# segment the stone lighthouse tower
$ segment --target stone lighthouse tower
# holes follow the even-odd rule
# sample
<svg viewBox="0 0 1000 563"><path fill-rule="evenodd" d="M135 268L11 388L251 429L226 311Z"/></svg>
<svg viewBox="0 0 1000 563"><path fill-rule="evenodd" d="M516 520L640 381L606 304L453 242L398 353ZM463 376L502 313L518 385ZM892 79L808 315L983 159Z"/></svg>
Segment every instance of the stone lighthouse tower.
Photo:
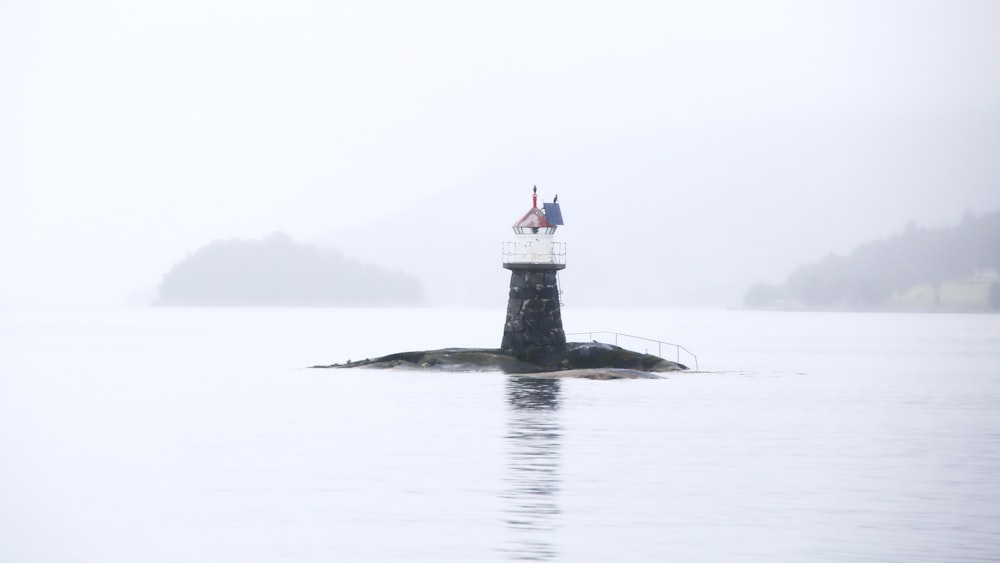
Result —
<svg viewBox="0 0 1000 563"><path fill-rule="evenodd" d="M537 201L537 186L533 190L531 209L512 226L517 240L503 244L503 267L512 271L509 298L501 350L505 354L530 362L537 363L566 350L566 340L561 318L557 272L565 267L565 243L553 241L555 231L563 222L557 195L553 203L545 203L540 210Z"/></svg>

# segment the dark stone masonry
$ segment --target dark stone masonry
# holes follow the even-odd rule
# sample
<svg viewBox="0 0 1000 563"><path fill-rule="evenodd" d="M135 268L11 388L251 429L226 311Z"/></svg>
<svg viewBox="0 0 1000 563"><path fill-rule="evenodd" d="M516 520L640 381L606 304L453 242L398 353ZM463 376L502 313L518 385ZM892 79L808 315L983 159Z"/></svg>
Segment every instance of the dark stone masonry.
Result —
<svg viewBox="0 0 1000 563"><path fill-rule="evenodd" d="M512 268L508 304L501 348L502 353L530 363L543 364L549 358L564 353L566 349L566 337L562 325L556 269L520 268Z"/></svg>

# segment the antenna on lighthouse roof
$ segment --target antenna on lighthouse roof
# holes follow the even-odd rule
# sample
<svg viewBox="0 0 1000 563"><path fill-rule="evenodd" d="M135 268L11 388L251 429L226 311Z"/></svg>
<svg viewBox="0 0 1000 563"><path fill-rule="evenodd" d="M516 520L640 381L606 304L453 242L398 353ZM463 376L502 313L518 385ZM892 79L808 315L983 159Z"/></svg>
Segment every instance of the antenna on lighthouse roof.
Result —
<svg viewBox="0 0 1000 563"><path fill-rule="evenodd" d="M532 198L533 202L533 208L537 208L537 185L533 186L533 194Z"/></svg>

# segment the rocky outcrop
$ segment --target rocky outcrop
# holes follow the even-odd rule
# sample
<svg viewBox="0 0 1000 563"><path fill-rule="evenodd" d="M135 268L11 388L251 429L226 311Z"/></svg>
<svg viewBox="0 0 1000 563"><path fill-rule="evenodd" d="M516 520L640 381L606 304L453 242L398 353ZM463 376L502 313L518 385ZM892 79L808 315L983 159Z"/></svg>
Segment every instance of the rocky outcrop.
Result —
<svg viewBox="0 0 1000 563"><path fill-rule="evenodd" d="M609 344L597 342L589 343L568 343L564 352L548 359L546 366L557 366L563 369L574 369L598 367L637 370L647 372L663 372L687 370L689 368L683 364L667 360L655 355L639 353Z"/></svg>
<svg viewBox="0 0 1000 563"><path fill-rule="evenodd" d="M349 361L343 364L312 366L316 368L374 368L389 369L394 368L418 370L428 369L439 371L501 371L511 374L524 374L536 377L576 377L594 379L656 378L658 373L687 370L687 366L652 355L635 352L608 344L594 342L590 343L567 343L565 351L538 363L525 362L495 349L449 348L436 350L405 352L359 361Z"/></svg>
<svg viewBox="0 0 1000 563"><path fill-rule="evenodd" d="M540 367L533 364L522 362L511 356L504 355L498 349L448 348L436 350L403 352L375 358L358 361L348 360L346 363L312 367L317 368L372 368L389 369L393 368L410 369L428 369L440 371L503 371L507 373L529 373L543 371Z"/></svg>

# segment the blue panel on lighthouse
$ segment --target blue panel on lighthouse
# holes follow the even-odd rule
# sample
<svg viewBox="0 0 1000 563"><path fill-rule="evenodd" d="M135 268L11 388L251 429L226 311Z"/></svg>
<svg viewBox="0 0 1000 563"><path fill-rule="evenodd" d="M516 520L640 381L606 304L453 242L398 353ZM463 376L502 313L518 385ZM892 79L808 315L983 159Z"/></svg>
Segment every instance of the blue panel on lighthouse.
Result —
<svg viewBox="0 0 1000 563"><path fill-rule="evenodd" d="M558 203L543 203L543 207L548 224L553 226L564 225L560 207Z"/></svg>

